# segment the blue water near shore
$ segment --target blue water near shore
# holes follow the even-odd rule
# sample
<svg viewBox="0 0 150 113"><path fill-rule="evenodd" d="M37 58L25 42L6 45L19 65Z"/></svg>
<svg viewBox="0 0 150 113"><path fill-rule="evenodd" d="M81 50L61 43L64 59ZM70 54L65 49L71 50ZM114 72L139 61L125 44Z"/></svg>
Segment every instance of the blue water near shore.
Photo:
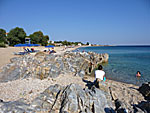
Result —
<svg viewBox="0 0 150 113"><path fill-rule="evenodd" d="M145 82L150 81L150 46L105 46L101 47L83 47L78 49L81 51L90 51L98 53L108 53L109 55L109 59L108 63L104 64L103 65L105 73L106 71L106 76L111 79L123 82L130 83L138 85L140 85L141 84L137 84L136 73L138 71L140 71L142 76L140 79L140 83L141 83Z"/></svg>

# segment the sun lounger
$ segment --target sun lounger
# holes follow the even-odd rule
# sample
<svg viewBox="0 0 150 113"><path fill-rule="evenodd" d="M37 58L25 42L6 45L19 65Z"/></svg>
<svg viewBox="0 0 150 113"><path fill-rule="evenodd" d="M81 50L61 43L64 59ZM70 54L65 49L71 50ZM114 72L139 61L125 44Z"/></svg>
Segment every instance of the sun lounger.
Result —
<svg viewBox="0 0 150 113"><path fill-rule="evenodd" d="M17 52L19 53L14 52L14 55L24 55L28 53L26 52Z"/></svg>

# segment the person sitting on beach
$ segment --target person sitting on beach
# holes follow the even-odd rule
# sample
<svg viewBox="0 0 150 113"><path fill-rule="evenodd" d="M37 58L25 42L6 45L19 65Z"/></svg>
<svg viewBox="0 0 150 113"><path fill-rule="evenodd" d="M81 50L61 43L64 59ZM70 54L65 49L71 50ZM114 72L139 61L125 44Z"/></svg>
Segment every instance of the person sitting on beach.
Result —
<svg viewBox="0 0 150 113"><path fill-rule="evenodd" d="M31 48L31 51L34 52L34 48Z"/></svg>
<svg viewBox="0 0 150 113"><path fill-rule="evenodd" d="M98 67L98 70L95 71L95 79L94 83L96 87L99 87L98 83L99 85L99 82L104 81L106 81L105 72L104 73L103 68L100 64Z"/></svg>
<svg viewBox="0 0 150 113"><path fill-rule="evenodd" d="M51 50L49 53L49 54L53 53L57 53L56 52L55 50Z"/></svg>

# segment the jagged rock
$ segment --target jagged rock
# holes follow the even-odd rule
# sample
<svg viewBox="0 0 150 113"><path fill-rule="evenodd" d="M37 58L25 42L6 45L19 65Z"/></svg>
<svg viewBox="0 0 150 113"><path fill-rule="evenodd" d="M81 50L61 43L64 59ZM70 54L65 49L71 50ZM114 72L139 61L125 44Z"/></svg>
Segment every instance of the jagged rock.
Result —
<svg viewBox="0 0 150 113"><path fill-rule="evenodd" d="M139 90L140 94L141 92L143 96L148 100L150 100L150 82L146 83L143 83L142 86L140 86L138 90Z"/></svg>
<svg viewBox="0 0 150 113"><path fill-rule="evenodd" d="M138 108L140 107L134 105L133 108L134 110L131 112L138 113L146 113L140 109L142 108Z"/></svg>
<svg viewBox="0 0 150 113"><path fill-rule="evenodd" d="M6 82L12 80L21 79L26 78L30 76L42 79L49 77L53 78L57 77L61 74L67 73L71 72L78 76L83 77L84 77L85 74L90 74L93 72L94 68L96 68L98 64L103 62L108 61L108 54L99 54L91 52L83 52L85 53L79 52L65 52L64 54L58 55L50 54L52 55L46 55L45 53L41 52L40 52L35 55L36 56L27 55L20 57L13 58L11 59L11 63L4 67L2 72L0 74L0 81L2 82Z"/></svg>
<svg viewBox="0 0 150 113"><path fill-rule="evenodd" d="M57 84L52 86L51 86L48 88L36 98L35 98L31 104L26 104L25 102L18 100L19 101L9 102L1 102L0 111L3 112L11 112L15 113L22 112L42 112L47 111L53 113L53 112L56 113L56 112L61 113L101 113L106 113L104 108L113 108L111 101L112 100L107 99L104 92L96 88L95 88L91 90L87 88L86 89L82 89L81 86L80 86L76 84L71 84L65 87L64 87ZM113 111L110 109L109 112Z"/></svg>
<svg viewBox="0 0 150 113"><path fill-rule="evenodd" d="M83 78L85 74L86 73L82 70L81 69L78 73L79 76Z"/></svg>
<svg viewBox="0 0 150 113"><path fill-rule="evenodd" d="M141 110L145 112L150 113L150 102L149 101L145 102L143 101L141 102L137 105L140 109L141 107Z"/></svg>
<svg viewBox="0 0 150 113"><path fill-rule="evenodd" d="M109 89L106 84L102 81L96 82L98 81L94 81L94 85L101 90L108 93L109 91Z"/></svg>
<svg viewBox="0 0 150 113"><path fill-rule="evenodd" d="M103 55L102 59L103 57L102 62L108 62L109 56L108 54L103 54Z"/></svg>
<svg viewBox="0 0 150 113"><path fill-rule="evenodd" d="M119 100L117 100L119 99L115 100L115 104L116 108L115 111L116 109L117 113L127 113L127 110L125 109L127 109L125 104Z"/></svg>

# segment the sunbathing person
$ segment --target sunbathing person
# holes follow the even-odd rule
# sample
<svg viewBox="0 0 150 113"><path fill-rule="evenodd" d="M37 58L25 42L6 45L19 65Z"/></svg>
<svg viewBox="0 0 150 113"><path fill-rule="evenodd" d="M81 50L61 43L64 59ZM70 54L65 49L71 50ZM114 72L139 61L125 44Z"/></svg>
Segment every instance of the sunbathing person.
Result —
<svg viewBox="0 0 150 113"><path fill-rule="evenodd" d="M27 49L27 52L32 52L31 49L30 51L28 47Z"/></svg>
<svg viewBox="0 0 150 113"><path fill-rule="evenodd" d="M55 50L51 50L49 53L49 54L53 53L57 53L56 52Z"/></svg>
<svg viewBox="0 0 150 113"><path fill-rule="evenodd" d="M28 51L25 47L23 48L25 52L29 52Z"/></svg>
<svg viewBox="0 0 150 113"><path fill-rule="evenodd" d="M34 52L35 52L33 47L32 49L31 47L31 51Z"/></svg>

